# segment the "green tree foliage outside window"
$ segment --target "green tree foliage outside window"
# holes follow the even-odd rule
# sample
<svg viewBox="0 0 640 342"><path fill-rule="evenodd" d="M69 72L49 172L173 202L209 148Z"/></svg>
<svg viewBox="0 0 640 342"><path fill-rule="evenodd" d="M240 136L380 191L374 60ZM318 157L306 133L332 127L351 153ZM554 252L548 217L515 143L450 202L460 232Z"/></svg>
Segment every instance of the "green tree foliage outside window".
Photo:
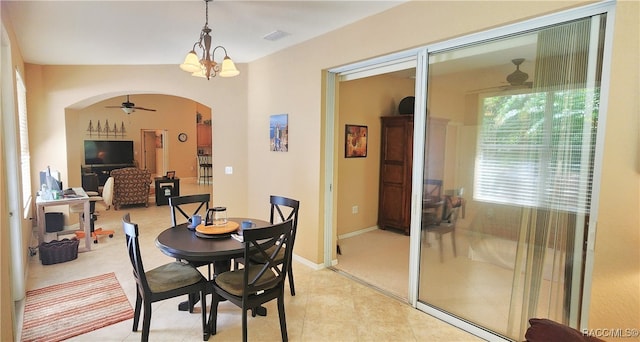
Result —
<svg viewBox="0 0 640 342"><path fill-rule="evenodd" d="M590 191L592 176L593 155L595 144L599 99L599 90L575 89L570 90L494 96L483 98L476 165L474 198L481 201L537 207L559 206L571 211L588 209L590 198L579 198L580 188L587 187Z"/></svg>

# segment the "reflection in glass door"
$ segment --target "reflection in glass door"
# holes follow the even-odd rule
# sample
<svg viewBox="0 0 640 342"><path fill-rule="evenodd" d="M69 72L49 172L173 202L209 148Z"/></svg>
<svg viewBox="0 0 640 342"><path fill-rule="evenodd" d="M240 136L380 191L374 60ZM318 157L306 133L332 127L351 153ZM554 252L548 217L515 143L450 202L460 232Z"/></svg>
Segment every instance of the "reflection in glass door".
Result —
<svg viewBox="0 0 640 342"><path fill-rule="evenodd" d="M574 325L579 321L580 290L582 285L584 235L589 216L598 111L604 19L602 15L504 38L429 54L426 133L424 152L420 260L418 301L435 309L508 338L522 340L530 317L543 317Z"/></svg>

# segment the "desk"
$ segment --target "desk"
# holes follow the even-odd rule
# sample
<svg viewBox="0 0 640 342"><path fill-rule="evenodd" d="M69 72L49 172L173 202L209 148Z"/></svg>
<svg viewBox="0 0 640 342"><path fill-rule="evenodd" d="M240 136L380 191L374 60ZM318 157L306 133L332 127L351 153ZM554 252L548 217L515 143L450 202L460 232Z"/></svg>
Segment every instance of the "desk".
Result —
<svg viewBox="0 0 640 342"><path fill-rule="evenodd" d="M49 206L70 205L68 206L74 205L83 204L83 212L79 213L80 221L79 219L80 227L85 233L85 247L78 250L80 252L91 251L90 212L90 204L89 197L81 187L72 188L78 197L70 198L65 198L53 200L44 200L39 195L36 199L36 205L37 213L36 213L38 228L38 244L44 243L45 223L45 208Z"/></svg>

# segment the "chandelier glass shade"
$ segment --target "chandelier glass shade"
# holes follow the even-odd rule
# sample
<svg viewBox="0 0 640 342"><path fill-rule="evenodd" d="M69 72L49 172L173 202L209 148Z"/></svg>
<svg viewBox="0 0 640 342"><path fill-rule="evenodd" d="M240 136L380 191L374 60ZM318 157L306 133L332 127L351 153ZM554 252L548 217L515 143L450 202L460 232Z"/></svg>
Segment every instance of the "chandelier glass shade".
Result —
<svg viewBox="0 0 640 342"><path fill-rule="evenodd" d="M212 0L204 0L206 8L206 19L205 24L201 32L199 40L195 43L191 51L188 53L180 67L184 71L188 72L197 77L203 77L209 79L219 74L222 77L231 77L236 76L240 73L237 69L234 63L228 55L226 49L222 46L217 46L211 51L211 44L212 38L210 34L211 30L208 26L208 3ZM214 58L215 52L220 49L224 52L224 58L221 64L215 62ZM199 56L196 51L200 52Z"/></svg>

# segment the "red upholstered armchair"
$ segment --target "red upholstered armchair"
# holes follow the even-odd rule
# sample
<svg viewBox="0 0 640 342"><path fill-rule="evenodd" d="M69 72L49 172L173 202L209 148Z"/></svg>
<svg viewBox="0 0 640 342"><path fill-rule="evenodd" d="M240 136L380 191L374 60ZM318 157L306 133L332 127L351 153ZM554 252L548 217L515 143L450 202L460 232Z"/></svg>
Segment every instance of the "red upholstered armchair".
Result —
<svg viewBox="0 0 640 342"><path fill-rule="evenodd" d="M110 175L114 180L113 201L113 205L116 211L121 205L142 204L148 207L148 202L150 190L151 178L151 174L150 170L144 169L140 169L133 167L118 169L111 171Z"/></svg>

